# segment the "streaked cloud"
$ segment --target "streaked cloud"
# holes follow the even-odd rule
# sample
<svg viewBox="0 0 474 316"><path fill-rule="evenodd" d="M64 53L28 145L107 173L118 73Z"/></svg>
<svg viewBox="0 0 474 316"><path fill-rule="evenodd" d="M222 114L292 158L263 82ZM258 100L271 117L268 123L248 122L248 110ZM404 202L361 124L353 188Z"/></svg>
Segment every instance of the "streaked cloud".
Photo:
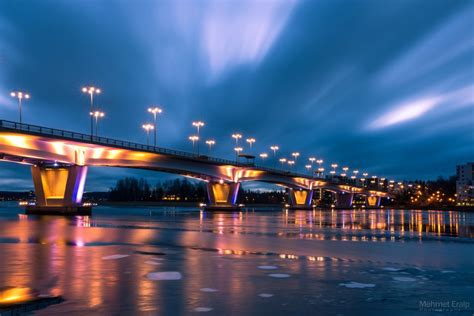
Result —
<svg viewBox="0 0 474 316"><path fill-rule="evenodd" d="M236 66L248 64L252 65L258 64L267 53L285 25L291 13L296 1L292 0L274 1L257 1L246 0L242 1L214 1L208 7L202 20L202 46L213 78L222 74Z"/></svg>
<svg viewBox="0 0 474 316"><path fill-rule="evenodd" d="M441 111L446 112L453 111L465 106L474 106L474 84L456 90L441 94L422 97L410 100L403 101L391 107L389 111L377 118L370 124L370 128L374 129L378 129L387 127L416 119L424 115L430 111L441 105L447 105Z"/></svg>

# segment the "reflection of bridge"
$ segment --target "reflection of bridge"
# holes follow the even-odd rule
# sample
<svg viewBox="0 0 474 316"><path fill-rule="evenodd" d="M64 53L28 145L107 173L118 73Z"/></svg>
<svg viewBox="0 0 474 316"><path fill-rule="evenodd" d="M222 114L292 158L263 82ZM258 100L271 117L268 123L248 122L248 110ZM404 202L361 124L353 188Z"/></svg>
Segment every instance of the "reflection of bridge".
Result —
<svg viewBox="0 0 474 316"><path fill-rule="evenodd" d="M386 192L371 190L354 185L337 183L300 174L211 157L194 155L190 153L72 132L0 120L0 159L3 160L31 165L37 203L41 207L75 207L81 205L87 170L87 166L122 167L153 170L178 174L202 180L207 182L209 205L213 207L231 208L235 206L240 183L246 181L258 181L272 183L286 187L289 194L290 205L294 207L311 207L313 189L320 188L334 192L336 196L336 207L351 207L354 194L366 195L368 206L376 207L380 206L380 198L387 196Z"/></svg>

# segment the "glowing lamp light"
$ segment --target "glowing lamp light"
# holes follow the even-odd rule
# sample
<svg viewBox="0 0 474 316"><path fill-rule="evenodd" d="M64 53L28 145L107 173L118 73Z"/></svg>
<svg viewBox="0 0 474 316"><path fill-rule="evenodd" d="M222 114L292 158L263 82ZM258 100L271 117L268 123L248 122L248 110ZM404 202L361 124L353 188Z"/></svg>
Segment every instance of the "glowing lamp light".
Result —
<svg viewBox="0 0 474 316"><path fill-rule="evenodd" d="M162 109L158 107L150 107L149 109L148 107L148 112L152 113L154 115L162 113Z"/></svg>
<svg viewBox="0 0 474 316"><path fill-rule="evenodd" d="M253 143L257 142L256 141L256 139L254 138L249 138L245 140L247 141L245 142L249 143L250 148L252 148Z"/></svg>
<svg viewBox="0 0 474 316"><path fill-rule="evenodd" d="M105 113L100 111L93 111L95 112L90 112L90 115L94 117L95 118L100 118L105 116Z"/></svg>
<svg viewBox="0 0 474 316"><path fill-rule="evenodd" d="M142 126L143 130L144 128L147 132L154 129L154 126L151 124L143 124Z"/></svg>
<svg viewBox="0 0 474 316"><path fill-rule="evenodd" d="M268 154L266 153L262 153L258 156L260 156L260 158L264 159L268 158Z"/></svg>

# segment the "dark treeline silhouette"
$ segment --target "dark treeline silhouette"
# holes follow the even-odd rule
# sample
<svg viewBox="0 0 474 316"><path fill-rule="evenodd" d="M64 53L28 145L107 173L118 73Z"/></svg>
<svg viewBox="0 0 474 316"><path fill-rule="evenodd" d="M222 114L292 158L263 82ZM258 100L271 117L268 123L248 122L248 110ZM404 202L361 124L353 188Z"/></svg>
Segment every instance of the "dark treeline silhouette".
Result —
<svg viewBox="0 0 474 316"><path fill-rule="evenodd" d="M128 177L123 179L118 180L115 186L110 189L108 196L110 201L172 201L207 202L207 190L204 182L193 182L186 179L178 179L159 182L153 187L148 181L142 178L138 179L132 177ZM277 204L285 202L286 196L283 191L253 191L240 189L238 196L238 202L246 204L250 203Z"/></svg>
<svg viewBox="0 0 474 316"><path fill-rule="evenodd" d="M205 201L206 195L206 189L204 183L195 183L185 179L180 179L170 180L158 183L154 186L150 185L147 180L140 178L140 179L129 177L118 180L115 186L110 189L109 199L112 201L161 201L165 200L186 201Z"/></svg>

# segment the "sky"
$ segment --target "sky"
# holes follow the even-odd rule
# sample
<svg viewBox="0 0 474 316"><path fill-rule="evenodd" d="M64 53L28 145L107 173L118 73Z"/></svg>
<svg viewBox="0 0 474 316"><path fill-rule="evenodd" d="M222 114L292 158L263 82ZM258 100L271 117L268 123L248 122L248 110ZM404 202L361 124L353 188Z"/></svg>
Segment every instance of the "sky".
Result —
<svg viewBox="0 0 474 316"><path fill-rule="evenodd" d="M94 84L104 92L96 98L96 105L107 114L99 124L99 135L143 143L147 140L141 124L153 121L146 108L157 104L164 110L158 119L158 146L191 151L189 136L196 133L191 121L200 120L206 124L201 131L201 140L216 139L213 155L225 158L234 158L232 133L239 132L244 138L253 137L256 141L250 154L271 153L269 146L279 145L278 157L288 157L295 151L302 153L297 164L301 170L310 156L323 159L326 165L334 163L392 179L431 179L455 174L455 165L474 161L474 2L458 0L350 0L315 0L197 1L167 0L154 1L96 0L75 1L63 0L1 0L0 5L0 119L18 121L18 105L10 95L11 90L25 90L32 95L22 110L25 123L89 133L89 102L80 87ZM173 176L157 172L110 168L90 168L86 190L108 190L120 177L131 176L144 177L153 183ZM33 188L28 166L2 162L0 166L0 190L25 190Z"/></svg>

